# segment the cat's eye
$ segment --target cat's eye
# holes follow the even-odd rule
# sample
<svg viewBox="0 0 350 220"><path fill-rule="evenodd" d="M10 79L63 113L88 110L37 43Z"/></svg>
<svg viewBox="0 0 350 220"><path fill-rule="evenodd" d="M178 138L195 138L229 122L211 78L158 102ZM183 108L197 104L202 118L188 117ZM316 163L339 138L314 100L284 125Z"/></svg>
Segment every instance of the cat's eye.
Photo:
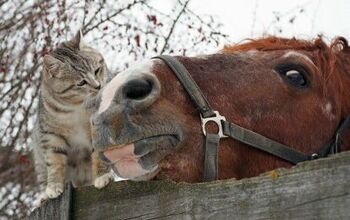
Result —
<svg viewBox="0 0 350 220"><path fill-rule="evenodd" d="M100 71L101 67L100 67L96 69L94 73L96 76Z"/></svg>
<svg viewBox="0 0 350 220"><path fill-rule="evenodd" d="M77 86L82 86L88 83L86 82L88 81L82 80L78 83L77 82Z"/></svg>

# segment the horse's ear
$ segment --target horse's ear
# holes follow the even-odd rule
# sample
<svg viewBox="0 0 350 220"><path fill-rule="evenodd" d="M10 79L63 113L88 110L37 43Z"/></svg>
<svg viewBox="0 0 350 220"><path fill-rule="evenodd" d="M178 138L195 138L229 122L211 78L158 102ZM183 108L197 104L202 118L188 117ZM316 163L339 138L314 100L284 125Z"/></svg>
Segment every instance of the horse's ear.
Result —
<svg viewBox="0 0 350 220"><path fill-rule="evenodd" d="M82 30L79 30L73 38L69 42L71 46L77 49L83 49L81 48L86 47L86 44L85 44Z"/></svg>
<svg viewBox="0 0 350 220"><path fill-rule="evenodd" d="M348 49L349 47L349 45L347 39L343 37L337 37L333 42L331 46L333 52L338 53L344 50L344 49Z"/></svg>

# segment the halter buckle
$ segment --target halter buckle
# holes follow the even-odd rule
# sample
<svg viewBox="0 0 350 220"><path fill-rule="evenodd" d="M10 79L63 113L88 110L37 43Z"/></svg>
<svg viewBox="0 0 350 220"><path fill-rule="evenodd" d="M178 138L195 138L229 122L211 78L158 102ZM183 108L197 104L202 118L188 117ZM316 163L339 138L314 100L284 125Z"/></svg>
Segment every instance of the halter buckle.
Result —
<svg viewBox="0 0 350 220"><path fill-rule="evenodd" d="M214 115L216 116L212 117L203 118L201 114L200 115L202 126L202 130L205 137L207 133L206 130L206 124L209 122L213 122L217 124L218 128L218 134L220 138L222 138L229 137L223 134L223 129L221 121L226 121L226 118L224 116L220 115L218 111L212 111L216 114Z"/></svg>

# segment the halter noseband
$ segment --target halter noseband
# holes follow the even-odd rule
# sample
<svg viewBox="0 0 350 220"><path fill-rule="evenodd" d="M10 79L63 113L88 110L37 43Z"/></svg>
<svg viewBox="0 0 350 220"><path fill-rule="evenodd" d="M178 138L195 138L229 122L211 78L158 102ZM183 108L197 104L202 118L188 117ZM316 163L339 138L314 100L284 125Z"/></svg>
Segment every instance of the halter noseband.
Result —
<svg viewBox="0 0 350 220"><path fill-rule="evenodd" d="M219 142L221 138L230 137L248 145L276 156L294 164L301 162L315 159L325 157L330 154L334 154L341 151L342 137L343 134L350 124L350 116L346 117L338 128L333 139L329 143L324 146L320 152L307 155L285 145L268 138L260 134L230 122L226 121L225 117L220 115L218 111L214 111L204 96L200 89L187 70L176 58L166 55L161 55L152 58L157 58L163 60L175 74L200 112L200 116L201 120L203 133L205 137L205 148L204 171L204 181L210 181L218 179L218 152ZM211 122L216 123L219 129L217 134L209 133L206 129L206 123Z"/></svg>

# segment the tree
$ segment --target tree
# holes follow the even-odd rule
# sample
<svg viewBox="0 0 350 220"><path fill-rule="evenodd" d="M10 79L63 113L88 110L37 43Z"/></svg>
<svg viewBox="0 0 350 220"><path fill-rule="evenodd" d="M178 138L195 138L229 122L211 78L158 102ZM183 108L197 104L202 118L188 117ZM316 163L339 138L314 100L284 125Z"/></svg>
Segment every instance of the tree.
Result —
<svg viewBox="0 0 350 220"><path fill-rule="evenodd" d="M12 1L0 0L0 61L0 175L0 218L23 217L28 214L37 191L31 158L30 135L34 123L41 75L42 57L56 47L58 43L70 39L80 28L86 36L87 43L100 50L104 55L111 71L119 71L129 66L131 62L137 61L163 53L188 55L219 47L226 40L226 36L219 31L221 26L212 16L199 16L189 8L189 0L168 0L169 11L159 9L160 1L141 0L123 1L87 0L83 1L73 0L44 0L30 1L22 0Z"/></svg>

